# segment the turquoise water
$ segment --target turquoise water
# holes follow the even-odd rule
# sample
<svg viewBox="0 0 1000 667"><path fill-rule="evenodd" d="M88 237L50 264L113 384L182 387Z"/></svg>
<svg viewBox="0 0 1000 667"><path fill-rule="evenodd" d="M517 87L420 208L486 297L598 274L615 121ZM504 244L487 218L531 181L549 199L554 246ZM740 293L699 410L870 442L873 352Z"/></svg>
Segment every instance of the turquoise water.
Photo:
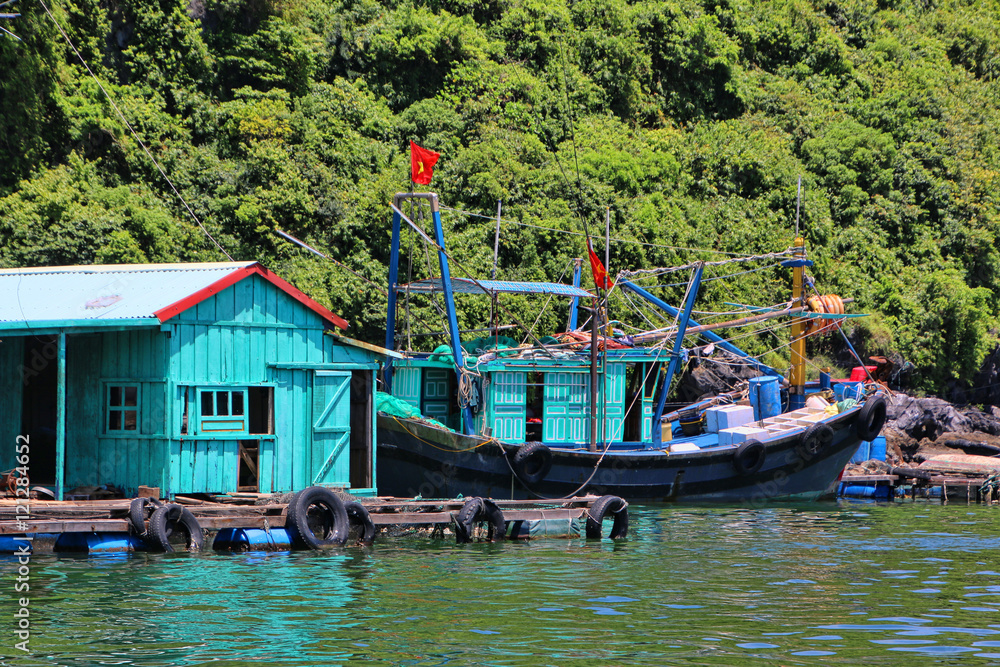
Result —
<svg viewBox="0 0 1000 667"><path fill-rule="evenodd" d="M337 553L187 554L80 557L35 556L31 563L32 657L13 650L14 562L0 559L0 663L23 665L374 665L449 665L878 664L1000 664L1000 507L915 504L881 506L865 504L781 506L758 509L632 506L632 529L628 541L592 543L577 539L541 539L526 543L460 545L418 536L383 539L370 549L349 548Z"/></svg>

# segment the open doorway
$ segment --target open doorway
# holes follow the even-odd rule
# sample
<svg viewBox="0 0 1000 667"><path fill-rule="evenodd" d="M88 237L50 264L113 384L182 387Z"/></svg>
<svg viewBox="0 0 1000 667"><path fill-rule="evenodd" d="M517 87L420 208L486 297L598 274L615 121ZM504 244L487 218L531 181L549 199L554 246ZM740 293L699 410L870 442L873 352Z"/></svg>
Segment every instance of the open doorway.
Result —
<svg viewBox="0 0 1000 667"><path fill-rule="evenodd" d="M247 388L247 399L246 411L248 431L251 435L274 435L274 391L272 386L257 386ZM259 467L260 453L260 439L248 439L239 441L238 491L244 491L255 492L259 491L260 481Z"/></svg>
<svg viewBox="0 0 1000 667"><path fill-rule="evenodd" d="M356 370L352 372L350 391L350 441L349 482L352 489L368 489L373 487L372 472L372 450L374 446L374 435L372 427L373 407L372 403L373 389L373 371Z"/></svg>
<svg viewBox="0 0 1000 667"><path fill-rule="evenodd" d="M58 336L31 336L24 339L24 367L22 391L21 433L30 439L30 479L32 486L39 485L50 487L56 482L56 442L58 362Z"/></svg>

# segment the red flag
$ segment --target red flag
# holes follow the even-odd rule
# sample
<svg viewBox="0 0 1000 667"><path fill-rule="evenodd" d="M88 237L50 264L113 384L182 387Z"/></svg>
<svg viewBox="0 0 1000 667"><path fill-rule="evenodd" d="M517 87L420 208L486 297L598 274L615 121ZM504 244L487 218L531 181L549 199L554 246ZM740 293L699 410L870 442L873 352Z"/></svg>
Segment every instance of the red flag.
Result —
<svg viewBox="0 0 1000 667"><path fill-rule="evenodd" d="M587 240L587 247L595 284L597 287L601 287L605 289L609 289L611 285L608 275L602 263L593 250L591 244L589 237Z"/></svg>
<svg viewBox="0 0 1000 667"><path fill-rule="evenodd" d="M430 184L433 173L433 168L440 156L439 153L420 147L411 140L410 144L411 150L411 180L415 183L425 185Z"/></svg>

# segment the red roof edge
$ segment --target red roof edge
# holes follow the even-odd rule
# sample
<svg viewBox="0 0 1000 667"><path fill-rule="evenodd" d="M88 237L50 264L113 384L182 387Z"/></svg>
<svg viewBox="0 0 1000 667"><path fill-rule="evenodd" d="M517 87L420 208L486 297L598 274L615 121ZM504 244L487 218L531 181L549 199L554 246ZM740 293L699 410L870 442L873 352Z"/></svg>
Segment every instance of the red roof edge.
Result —
<svg viewBox="0 0 1000 667"><path fill-rule="evenodd" d="M348 322L335 314L257 262L253 264L236 270L208 286L176 302L154 312L154 316L162 323L174 317L240 281L254 274L258 275L321 317L326 323L344 330L348 329Z"/></svg>

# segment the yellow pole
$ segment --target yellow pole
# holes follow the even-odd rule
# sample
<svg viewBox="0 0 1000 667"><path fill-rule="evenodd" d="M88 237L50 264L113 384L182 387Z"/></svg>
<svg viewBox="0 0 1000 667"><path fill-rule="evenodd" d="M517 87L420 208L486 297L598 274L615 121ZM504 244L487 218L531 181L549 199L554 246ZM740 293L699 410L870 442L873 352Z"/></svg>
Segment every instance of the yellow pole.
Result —
<svg viewBox="0 0 1000 667"><path fill-rule="evenodd" d="M792 343L790 347L791 351L790 392L790 409L796 409L805 405L805 384L806 380L805 357L806 348L805 337L805 318L798 317L794 321L791 330ZM793 268L793 298L792 307L805 306L804 279L804 267L800 265ZM805 260L804 240L800 237L795 239L795 247L801 249L797 259Z"/></svg>

